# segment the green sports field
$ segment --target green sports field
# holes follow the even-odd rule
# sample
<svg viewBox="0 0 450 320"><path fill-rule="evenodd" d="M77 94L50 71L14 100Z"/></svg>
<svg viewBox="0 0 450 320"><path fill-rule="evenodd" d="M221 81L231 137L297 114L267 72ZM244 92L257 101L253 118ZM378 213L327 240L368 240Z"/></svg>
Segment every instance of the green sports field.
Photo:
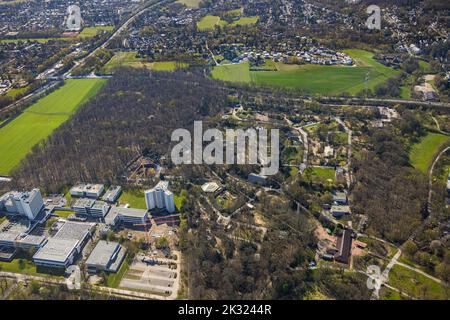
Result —
<svg viewBox="0 0 450 320"><path fill-rule="evenodd" d="M107 81L103 79L71 79L66 81L65 85L41 99L27 109L20 115L4 127L0 129L0 174L9 174L31 150L34 146L44 140L58 127L68 119L76 111L79 106L97 93L105 82Z"/></svg>
<svg viewBox="0 0 450 320"><path fill-rule="evenodd" d="M429 133L416 144L413 145L410 152L410 161L413 166L417 169L424 173L427 173L436 155L443 146L450 143L450 137L442 134L433 133Z"/></svg>
<svg viewBox="0 0 450 320"><path fill-rule="evenodd" d="M277 86L294 89L299 89L311 94L327 94L334 95L346 92L353 95L365 89L365 78L369 74L368 88L373 89L379 84L394 76L398 75L398 71L387 67L379 63L373 59L373 53L362 50L353 49L344 51L348 54L355 60L357 66L333 66L311 65L288 65L281 63L276 63L277 71L250 71L248 67L248 63L214 67L212 74L213 78L235 82L246 82L264 86Z"/></svg>

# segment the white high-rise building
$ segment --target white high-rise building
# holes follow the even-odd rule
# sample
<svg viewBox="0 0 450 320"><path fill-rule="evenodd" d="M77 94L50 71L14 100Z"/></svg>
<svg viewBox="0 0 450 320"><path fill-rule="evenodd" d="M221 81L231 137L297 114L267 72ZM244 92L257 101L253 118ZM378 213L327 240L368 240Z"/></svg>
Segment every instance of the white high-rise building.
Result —
<svg viewBox="0 0 450 320"><path fill-rule="evenodd" d="M163 209L165 208L169 213L175 212L174 197L172 192L168 189L169 181L161 181L153 188L145 191L145 198L148 211L156 208Z"/></svg>
<svg viewBox="0 0 450 320"><path fill-rule="evenodd" d="M29 192L21 192L13 191L8 193L4 195L0 198L0 210L4 210L11 214L15 214L25 216L30 220L34 220L34 219L41 211L44 207L43 199L39 189L36 188Z"/></svg>

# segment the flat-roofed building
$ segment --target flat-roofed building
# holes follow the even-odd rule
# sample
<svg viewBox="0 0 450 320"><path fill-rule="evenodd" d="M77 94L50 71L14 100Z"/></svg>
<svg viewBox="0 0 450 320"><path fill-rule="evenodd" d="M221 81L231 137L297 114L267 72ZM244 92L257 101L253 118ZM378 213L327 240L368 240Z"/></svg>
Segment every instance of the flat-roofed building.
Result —
<svg viewBox="0 0 450 320"><path fill-rule="evenodd" d="M121 194L122 190L122 187L120 186L110 186L104 195L103 194L102 200L111 203L115 203L118 199Z"/></svg>
<svg viewBox="0 0 450 320"><path fill-rule="evenodd" d="M348 202L347 194L344 192L337 192L333 194L333 202L340 205L346 205Z"/></svg>
<svg viewBox="0 0 450 320"><path fill-rule="evenodd" d="M95 224L91 223L84 223L68 221L62 224L54 237L48 239L48 240L36 253L33 257L35 264L39 266L62 268L66 268L73 263L76 258L81 252L87 241L91 236Z"/></svg>
<svg viewBox="0 0 450 320"><path fill-rule="evenodd" d="M218 183L214 182L208 182L204 184L203 184L201 188L202 188L203 192L208 193L214 193L220 190L220 187Z"/></svg>
<svg viewBox="0 0 450 320"><path fill-rule="evenodd" d="M117 242L109 242L100 240L97 244L87 260L86 265L89 273L96 273L101 271L110 272L117 272L120 268L126 254L126 249Z"/></svg>
<svg viewBox="0 0 450 320"><path fill-rule="evenodd" d="M339 218L345 215L351 214L350 207L351 206L345 205L333 205L330 211L333 216L334 217Z"/></svg>
<svg viewBox="0 0 450 320"><path fill-rule="evenodd" d="M148 218L148 214L146 210L130 208L125 208L119 207L117 208L118 212L118 218L121 222L129 224L143 224L147 222Z"/></svg>
<svg viewBox="0 0 450 320"><path fill-rule="evenodd" d="M79 215L84 216L88 216L94 218L104 218L110 209L110 205L105 202L101 201L96 201L92 199L84 198L80 198L73 203L72 208L78 216Z"/></svg>
<svg viewBox="0 0 450 320"><path fill-rule="evenodd" d="M73 263L76 256L78 252L77 249L78 240L74 239L69 239L49 238L45 245L39 249L33 257L35 264L40 266L62 268L66 268Z"/></svg>
<svg viewBox="0 0 450 320"><path fill-rule="evenodd" d="M174 212L175 210L174 200L174 196L172 192L168 189L169 183L168 181L161 181L153 188L145 191L145 195L146 205L148 210L152 210L156 208L161 209L166 209L170 213Z"/></svg>
<svg viewBox="0 0 450 320"><path fill-rule="evenodd" d="M104 185L102 184L77 184L70 189L70 194L75 197L85 197L94 199L98 199L104 191Z"/></svg>

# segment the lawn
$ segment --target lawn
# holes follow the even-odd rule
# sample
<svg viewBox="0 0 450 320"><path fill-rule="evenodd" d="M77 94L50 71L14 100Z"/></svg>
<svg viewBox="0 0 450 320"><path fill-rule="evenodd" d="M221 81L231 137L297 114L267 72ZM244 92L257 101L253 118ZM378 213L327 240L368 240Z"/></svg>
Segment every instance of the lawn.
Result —
<svg viewBox="0 0 450 320"><path fill-rule="evenodd" d="M72 211L56 210L52 212L54 213L52 214L54 214L62 218L68 219L67 218L71 215L75 213Z"/></svg>
<svg viewBox="0 0 450 320"><path fill-rule="evenodd" d="M377 85L383 83L389 78L396 76L398 72L379 63L373 59L373 53L361 50L345 50L356 62L356 66L341 66L303 65L288 65L281 63L276 63L277 71L251 71L244 68L249 64L240 64L239 67L227 66L215 66L212 73L213 78L226 81L243 82L252 82L258 85L265 86L277 86L300 90L313 94L329 94L336 95L344 92L354 95L365 89L365 80L367 75L369 75L368 88L373 90Z"/></svg>
<svg viewBox="0 0 450 320"><path fill-rule="evenodd" d="M97 26L93 27L84 27L82 31L80 33L76 38L88 38L96 36L99 32L104 31L110 32L115 28L112 26Z"/></svg>
<svg viewBox="0 0 450 320"><path fill-rule="evenodd" d="M0 271L7 272L17 273L30 274L38 274L36 270L36 266L31 262L28 261L24 259L14 259L13 261L9 262L1 262L0 260ZM23 261L23 264L21 265L20 261Z"/></svg>
<svg viewBox="0 0 450 320"><path fill-rule="evenodd" d="M135 52L117 52L108 62L103 68L103 72L107 74L113 74L115 69L121 66L124 66L136 68L145 68L150 69L156 71L173 71L177 69L186 68L188 65L185 63L173 61L147 62L142 59L137 57Z"/></svg>
<svg viewBox="0 0 450 320"><path fill-rule="evenodd" d="M187 7L194 8L198 8L202 0L179 0L176 2L186 5Z"/></svg>
<svg viewBox="0 0 450 320"><path fill-rule="evenodd" d="M239 26L237 25L243 26L248 25L252 25L257 23L259 19L259 16L252 16L250 17L242 17L238 20L231 23L231 26Z"/></svg>
<svg viewBox="0 0 450 320"><path fill-rule="evenodd" d="M119 199L119 203L122 204L129 204L130 207L140 209L147 209L145 199L144 191L142 190L125 190L127 191L123 191Z"/></svg>
<svg viewBox="0 0 450 320"><path fill-rule="evenodd" d="M174 194L174 201L175 207L179 210L180 210L184 203L186 199L187 194L187 190L182 190L179 195Z"/></svg>
<svg viewBox="0 0 450 320"><path fill-rule="evenodd" d="M409 157L410 157L410 163L417 169L424 173L428 173L428 171L436 155L441 149L444 145L449 143L450 137L442 134L433 133L429 133L424 137L417 143L412 146Z"/></svg>
<svg viewBox="0 0 450 320"><path fill-rule="evenodd" d="M15 99L17 95L21 94L25 94L29 90L29 86L24 86L26 87L17 88L13 88L9 90L8 91L6 94L7 97L11 97L11 98Z"/></svg>
<svg viewBox="0 0 450 320"><path fill-rule="evenodd" d="M116 288L119 286L122 279L124 275L128 270L129 268L129 264L126 256L123 261L122 265L117 273L110 273L107 277L107 286L112 288Z"/></svg>
<svg viewBox="0 0 450 320"><path fill-rule="evenodd" d="M438 283L414 271L398 265L394 266L389 275L389 284L394 287L411 296L420 299L425 299L440 300L448 298L445 291L444 287Z"/></svg>
<svg viewBox="0 0 450 320"><path fill-rule="evenodd" d="M214 67L212 71L212 78L219 79L225 81L233 82L250 83L251 80L248 61L244 63L225 65Z"/></svg>
<svg viewBox="0 0 450 320"><path fill-rule="evenodd" d="M335 172L334 168L324 167L308 167L304 172L302 176L302 178L303 178L314 183L321 183L325 184L330 185L334 184L335 180Z"/></svg>
<svg viewBox="0 0 450 320"><path fill-rule="evenodd" d="M54 130L71 117L78 107L85 102L91 97L95 95L106 82L104 79L71 79L66 81L65 85L41 99L27 109L19 116L0 129L0 153L2 156L0 159L0 174L9 174L31 150L34 146L46 139Z"/></svg>
<svg viewBox="0 0 450 320"><path fill-rule="evenodd" d="M214 29L215 25L222 26L223 26L227 24L227 22L221 19L219 16L218 16L209 15L205 16L197 22L197 26L198 30L202 31Z"/></svg>

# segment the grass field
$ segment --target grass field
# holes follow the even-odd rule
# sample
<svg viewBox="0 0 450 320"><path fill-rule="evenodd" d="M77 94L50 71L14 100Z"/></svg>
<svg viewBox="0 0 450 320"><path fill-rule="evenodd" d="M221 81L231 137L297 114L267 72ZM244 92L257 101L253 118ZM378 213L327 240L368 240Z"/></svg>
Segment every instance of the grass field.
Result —
<svg viewBox="0 0 450 320"><path fill-rule="evenodd" d="M180 210L184 203L186 199L187 194L187 190L182 190L179 195L175 194L174 195L174 201L175 207L179 210Z"/></svg>
<svg viewBox="0 0 450 320"><path fill-rule="evenodd" d="M250 73L249 69L249 65L246 61L246 63L234 64L219 66L213 68L212 73L213 78L225 81L233 82L250 83L251 81Z"/></svg>
<svg viewBox="0 0 450 320"><path fill-rule="evenodd" d="M0 130L0 169L0 174L9 174L30 151L37 144L44 140L58 127L68 119L76 111L79 106L97 93L105 82L107 81L103 79L71 79L66 81L65 85L38 101L27 109L20 115L1 129Z"/></svg>
<svg viewBox="0 0 450 320"><path fill-rule="evenodd" d="M327 185L333 185L335 181L335 172L334 168L322 167L310 167L305 170L303 176L302 174L302 179L315 183L321 183Z"/></svg>
<svg viewBox="0 0 450 320"><path fill-rule="evenodd" d="M124 275L128 270L129 268L129 264L126 257L125 258L123 261L122 265L117 273L112 273L108 275L106 283L108 287L115 288L117 288L119 285Z"/></svg>
<svg viewBox="0 0 450 320"><path fill-rule="evenodd" d="M214 78L226 81L245 82L250 82L264 86L278 86L287 88L298 89L313 94L332 94L334 95L346 92L353 95L361 91L365 88L365 79L367 74L369 74L368 88L373 89L379 84L383 83L389 78L396 76L398 72L379 63L373 59L373 54L366 51L353 49L345 51L356 61L356 66L352 67L348 66L297 65L288 65L281 63L276 63L277 71L250 71L247 63L236 65L218 66L214 67L212 74Z"/></svg>
<svg viewBox="0 0 450 320"><path fill-rule="evenodd" d="M227 24L227 22L222 20L219 16L217 16L207 15L197 22L197 26L198 30L202 31L214 29L215 25L222 26L223 26Z"/></svg>
<svg viewBox="0 0 450 320"><path fill-rule="evenodd" d="M22 259L23 262L22 266L21 267L20 261L21 259L14 259L13 261L9 262L1 262L0 260L0 271L18 273L29 274L33 275L38 274L36 270L36 266L32 263L26 260Z"/></svg>
<svg viewBox="0 0 450 320"><path fill-rule="evenodd" d="M55 214L62 218L68 219L67 218L71 215L75 213L72 211L54 210L56 211L53 211L53 214Z"/></svg>
<svg viewBox="0 0 450 320"><path fill-rule="evenodd" d="M198 8L202 0L179 0L176 2L186 5L187 7L194 8Z"/></svg>
<svg viewBox="0 0 450 320"><path fill-rule="evenodd" d="M13 88L9 90L8 91L6 94L7 97L16 98L16 96L20 94L24 94L29 90L29 86L24 86L26 87L17 88Z"/></svg>
<svg viewBox="0 0 450 320"><path fill-rule="evenodd" d="M144 191L142 190L127 190L123 191L119 199L119 203L122 204L129 204L130 207L140 209L146 209L146 205Z"/></svg>
<svg viewBox="0 0 450 320"><path fill-rule="evenodd" d="M394 287L404 292L413 297L420 299L430 299L437 300L448 299L444 287L438 283L412 270L410 270L402 266L397 265L394 266L389 275L389 284Z"/></svg>
<svg viewBox="0 0 450 320"><path fill-rule="evenodd" d="M241 17L237 20L230 24L226 21L221 19L219 16L208 15L200 19L197 23L197 27L199 31L213 30L215 26L223 27L228 25L232 27L250 25L255 24L259 21L259 16ZM236 10L231 10L227 13L232 16L235 15L239 15L242 9L234 9Z"/></svg>
<svg viewBox="0 0 450 320"><path fill-rule="evenodd" d="M140 58L136 57L136 52L117 52L108 62L103 68L103 72L107 74L113 73L115 69L121 66L124 66L136 68L145 68L156 71L173 71L177 69L186 68L188 65L185 63L173 61L147 62Z"/></svg>
<svg viewBox="0 0 450 320"><path fill-rule="evenodd" d="M239 26L251 25L255 24L258 22L259 18L258 16L252 16L250 17L242 17L238 20L231 23L231 26L236 26L241 25Z"/></svg>
<svg viewBox="0 0 450 320"><path fill-rule="evenodd" d="M429 133L418 143L413 145L410 152L410 163L417 169L424 173L427 173L437 153L445 144L450 142L450 137L442 134L433 133Z"/></svg>

